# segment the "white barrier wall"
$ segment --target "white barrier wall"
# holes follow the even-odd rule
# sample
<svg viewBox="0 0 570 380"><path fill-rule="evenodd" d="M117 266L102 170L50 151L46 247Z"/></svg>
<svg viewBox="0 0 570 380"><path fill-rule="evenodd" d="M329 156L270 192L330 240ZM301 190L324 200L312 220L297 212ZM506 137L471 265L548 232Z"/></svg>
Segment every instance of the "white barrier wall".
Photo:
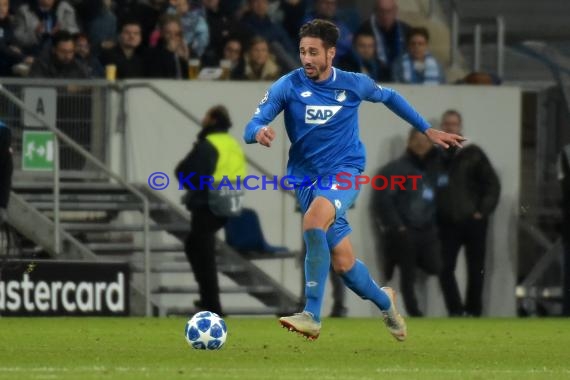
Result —
<svg viewBox="0 0 570 380"><path fill-rule="evenodd" d="M519 192L520 158L520 92L519 88L445 86L433 87L394 86L428 119L437 121L443 111L451 107L461 112L464 118L464 132L469 141L480 145L486 152L499 175L502 187L501 198L490 228L486 273L485 306L486 314L496 316L511 316L515 314L514 288L515 284L516 227ZM199 128L148 89L130 89L127 100L127 163L129 179L145 183L152 172L161 171L171 176L170 187L162 193L178 203L182 192L177 190L177 182L173 175L175 165L190 150ZM234 124L231 133L241 141L244 128L270 83L216 82L188 82L156 81L156 85L200 119L208 108L216 104L224 104L229 108ZM372 175L379 167L402 153L409 127L381 104L366 104L361 107L360 115L361 137L367 148L367 166L365 174ZM249 191L246 196L246 206L256 209L260 216L266 236L270 243L296 249L301 248L300 215L296 213L294 199L277 191ZM349 212L349 219L353 228L352 239L358 256L368 263L374 277L380 280L368 211L370 188L366 187L361 193L354 209ZM269 149L260 146L243 144L248 157L275 175L283 176L286 164L288 144L280 115L273 125L278 132L275 144ZM299 271L293 260L282 264L277 261L262 265L297 295L300 290ZM437 284L433 278L427 285L426 299L428 315L446 315ZM352 294L348 294L349 315L362 316L376 315L375 309ZM121 146L115 137L112 156L115 169L120 169L122 159ZM464 283L463 261L459 263L458 273L460 284ZM324 313L330 309L330 297L326 298ZM260 174L251 169L250 174Z"/></svg>

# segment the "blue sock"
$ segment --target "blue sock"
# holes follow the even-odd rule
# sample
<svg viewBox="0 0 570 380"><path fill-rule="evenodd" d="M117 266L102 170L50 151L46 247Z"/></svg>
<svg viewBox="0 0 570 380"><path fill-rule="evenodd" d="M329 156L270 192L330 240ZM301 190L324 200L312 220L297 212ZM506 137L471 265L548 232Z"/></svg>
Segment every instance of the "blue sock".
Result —
<svg viewBox="0 0 570 380"><path fill-rule="evenodd" d="M387 295L375 282L370 275L368 269L362 261L356 260L355 265L348 271L341 275L347 287L348 287L355 293L363 299L369 299L381 310L388 310L391 305L391 301Z"/></svg>
<svg viewBox="0 0 570 380"><path fill-rule="evenodd" d="M304 310L311 313L314 317L316 321L320 321L320 317L326 282L329 271L331 259L325 231L320 229L311 229L304 232L304 237L307 253L305 259L305 289L306 305Z"/></svg>

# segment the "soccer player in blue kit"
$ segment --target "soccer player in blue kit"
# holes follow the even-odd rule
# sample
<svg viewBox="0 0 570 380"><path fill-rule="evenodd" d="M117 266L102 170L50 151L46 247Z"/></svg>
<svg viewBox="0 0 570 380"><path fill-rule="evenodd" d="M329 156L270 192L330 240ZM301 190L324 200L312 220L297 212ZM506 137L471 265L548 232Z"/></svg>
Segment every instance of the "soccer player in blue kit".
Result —
<svg viewBox="0 0 570 380"><path fill-rule="evenodd" d="M364 100L383 103L391 110L426 135L434 143L444 147L461 146L462 136L446 133L432 129L425 119L400 95L392 89L382 87L365 75L338 70L332 66L339 31L333 23L318 19L301 26L299 51L302 67L283 76L273 84L262 99L244 133L245 141L270 147L276 133L269 125L280 112L284 110L285 126L291 143L287 171L303 213L303 229L307 252L305 262L305 286L306 304L303 312L280 318L281 325L312 340L319 337L321 326L321 311L326 281L331 263L335 272L340 274L346 286L362 298L370 300L379 308L389 332L399 341L405 340L407 334L405 322L396 309L395 292L389 287L380 288L372 278L365 264L355 258L349 236L351 229L346 219L346 212L354 202L359 192L356 186L341 190L335 180L338 173L349 173L342 178L354 178L365 169L365 149L359 138L357 107ZM333 176L333 183L328 186L307 186L307 177L312 181Z"/></svg>

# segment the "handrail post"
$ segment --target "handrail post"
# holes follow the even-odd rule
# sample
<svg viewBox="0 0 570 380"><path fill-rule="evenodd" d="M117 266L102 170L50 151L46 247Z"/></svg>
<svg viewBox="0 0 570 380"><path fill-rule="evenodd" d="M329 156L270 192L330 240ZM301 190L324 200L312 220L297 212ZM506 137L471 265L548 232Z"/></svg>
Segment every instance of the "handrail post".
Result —
<svg viewBox="0 0 570 380"><path fill-rule="evenodd" d="M459 16L457 10L453 9L452 13L451 28L452 26L451 35L451 44L450 48L451 48L450 57L451 63L450 61L452 67L456 67L458 64L458 58L459 36Z"/></svg>
<svg viewBox="0 0 570 380"><path fill-rule="evenodd" d="M480 71L481 61L481 55L482 33L482 28L480 23L477 23L474 28L474 48L473 67L473 71L477 72Z"/></svg>
<svg viewBox="0 0 570 380"><path fill-rule="evenodd" d="M61 244L60 221L60 184L59 180L60 174L60 165L59 142L58 136L54 134L53 147L54 168L53 169L53 210L54 232L54 250L58 256L61 252Z"/></svg>
<svg viewBox="0 0 570 380"><path fill-rule="evenodd" d="M149 208L149 202L147 196L143 200L143 213L144 217L143 226L144 243L145 281L144 279L145 287L145 313L147 317L152 317L151 300L151 264L150 247L149 224L150 213Z"/></svg>
<svg viewBox="0 0 570 380"><path fill-rule="evenodd" d="M502 79L504 72L505 36L505 27L504 18L501 16L497 16L497 75Z"/></svg>
<svg viewBox="0 0 570 380"><path fill-rule="evenodd" d="M435 0L429 0L428 5L428 9L427 13L428 18L432 19L434 17L435 9Z"/></svg>
<svg viewBox="0 0 570 380"><path fill-rule="evenodd" d="M151 273L149 224L150 214L150 209L148 197L144 195L141 191L126 181L125 179L108 168L102 162L60 130L53 125L42 119L21 100L9 91L4 88L0 82L0 94L2 94L18 107L23 112L28 114L42 126L47 128L54 133L54 208L54 250L58 255L61 251L59 213L59 145L58 140L60 139L67 145L79 153L100 170L107 174L111 179L115 180L138 198L143 203L144 221L144 244L145 266L145 301L146 317L151 316L152 312L151 305L150 273Z"/></svg>

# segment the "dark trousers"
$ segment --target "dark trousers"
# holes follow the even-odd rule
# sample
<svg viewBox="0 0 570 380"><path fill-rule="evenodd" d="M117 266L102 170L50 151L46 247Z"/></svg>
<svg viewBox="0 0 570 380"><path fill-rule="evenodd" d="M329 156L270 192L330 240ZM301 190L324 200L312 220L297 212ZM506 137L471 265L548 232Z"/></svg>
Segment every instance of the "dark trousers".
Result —
<svg viewBox="0 0 570 380"><path fill-rule="evenodd" d="M442 263L440 255L440 245L437 230L435 226L431 226L422 229L408 228L404 231L392 231L384 234L385 260L388 266L397 265L400 271L400 285L406 310L410 316L422 316L423 314L419 308L415 292L416 272L419 267L428 274L438 275L442 267Z"/></svg>
<svg viewBox="0 0 570 380"><path fill-rule="evenodd" d="M563 257L563 291L562 295L563 301L563 306L562 315L570 317L570 218L564 222L563 230L563 250L564 248Z"/></svg>
<svg viewBox="0 0 570 380"><path fill-rule="evenodd" d="M9 200L9 194L11 190L11 185L13 170L13 160L11 152L10 154L11 136L11 132L9 128L0 127L0 208L6 208Z"/></svg>
<svg viewBox="0 0 570 380"><path fill-rule="evenodd" d="M216 261L215 242L215 234L226 222L228 218L221 218L215 215L207 208L192 210L191 229L187 237L185 244L185 252L193 271L195 279L198 284L200 297L199 305L201 309L211 311L223 316L220 300Z"/></svg>
<svg viewBox="0 0 570 380"><path fill-rule="evenodd" d="M449 316L460 316L466 313L473 316L482 316L482 295L484 280L484 269L486 249L487 219L471 219L463 222L453 223L442 223L440 227L442 250L443 267L440 277L440 282ZM465 249L467 272L467 287L465 304L462 303L458 286L455 275L455 270L459 251L463 245Z"/></svg>

